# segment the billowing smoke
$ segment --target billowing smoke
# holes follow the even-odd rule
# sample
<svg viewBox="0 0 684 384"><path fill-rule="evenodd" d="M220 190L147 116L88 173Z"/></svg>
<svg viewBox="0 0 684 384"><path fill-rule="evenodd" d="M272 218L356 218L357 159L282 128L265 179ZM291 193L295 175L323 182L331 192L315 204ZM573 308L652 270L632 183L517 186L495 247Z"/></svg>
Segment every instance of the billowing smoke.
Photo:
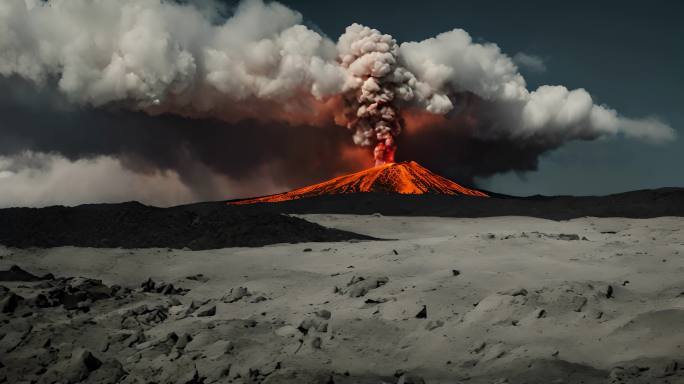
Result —
<svg viewBox="0 0 684 384"><path fill-rule="evenodd" d="M181 5L171 1L151 0L52 0L47 2L27 0L7 0L0 3L0 75L18 75L42 85L55 79L59 89L73 102L96 107L112 104L153 114L170 113L195 117L211 116L233 121L249 117L296 122L312 122L317 120L317 110L324 98L340 93L345 88L345 72L337 62L337 53L334 43L301 24L302 16L278 3L266 4L259 0L246 1L240 4L232 17L218 24L212 23L206 12L189 5Z"/></svg>
<svg viewBox="0 0 684 384"><path fill-rule="evenodd" d="M391 36L382 34L375 30L354 23L340 38L338 44L340 63L348 72L351 77L351 91L344 97L347 127L354 131L353 140L357 145L368 146L377 142L374 152L375 166L393 162L396 149L395 138L401 131L402 125L398 109L401 104L412 101L414 95L412 85L416 83L413 75L404 68L397 65L398 45Z"/></svg>
<svg viewBox="0 0 684 384"><path fill-rule="evenodd" d="M349 143L373 148L376 164L394 161L394 156L419 161L468 183L475 177L513 170L535 170L539 155L572 140L587 140L618 135L656 142L674 139L674 129L655 118L636 119L624 117L605 105L597 105L586 90L547 85L529 91L514 61L494 44L476 44L467 32L457 29L423 41L398 44L390 35L353 23L336 42L304 25L300 14L276 2L244 0L228 18L214 10L166 0L4 0L0 2L0 81L15 85L19 78L36 85L42 94L60 93L86 120L99 122L79 129L82 139L76 143L57 133L64 127L47 119L30 122L37 117L6 104L7 114L23 113L22 118L5 115L7 123L0 125L0 155L10 156L27 151L56 153L75 161L85 156L111 156L135 172L172 171L191 189L197 188L191 172L199 167L235 182L250 176L275 180L271 184L286 188L359 167L359 158ZM122 114L136 121L136 129L115 122ZM152 130L155 139L144 145L132 138L149 136ZM353 130L352 139L335 125ZM256 186L253 194L272 191ZM229 198L232 191L217 191ZM36 129L21 129L23 123ZM171 125L167 131L158 125Z"/></svg>

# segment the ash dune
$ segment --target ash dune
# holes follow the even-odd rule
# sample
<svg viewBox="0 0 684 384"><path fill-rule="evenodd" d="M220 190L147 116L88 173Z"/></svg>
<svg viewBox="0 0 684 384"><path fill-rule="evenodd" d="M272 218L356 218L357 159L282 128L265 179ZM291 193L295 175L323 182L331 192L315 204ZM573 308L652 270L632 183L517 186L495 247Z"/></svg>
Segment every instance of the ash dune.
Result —
<svg viewBox="0 0 684 384"><path fill-rule="evenodd" d="M14 275L30 281L4 281L0 372L7 382L61 382L306 383L684 383L684 336L680 330L684 315L684 219L675 216L648 219L592 218L557 221L523 217L477 218L392 217L321 214L299 216L324 226L390 240L378 241L277 244L259 248L232 248L196 251L157 249L101 249L66 247L46 249L0 248L0 270L17 265L32 274L0 274L3 281Z"/></svg>

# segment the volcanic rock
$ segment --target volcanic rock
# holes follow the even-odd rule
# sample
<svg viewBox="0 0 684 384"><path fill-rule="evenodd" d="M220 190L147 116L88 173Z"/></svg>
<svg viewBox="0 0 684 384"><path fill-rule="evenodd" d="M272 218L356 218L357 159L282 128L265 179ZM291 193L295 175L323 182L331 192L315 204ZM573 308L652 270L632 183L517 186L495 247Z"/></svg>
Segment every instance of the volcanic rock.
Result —
<svg viewBox="0 0 684 384"><path fill-rule="evenodd" d="M161 304L151 307L145 304L143 304L132 309L128 310L123 314L121 326L124 328L131 328L135 329L143 325L152 325L160 323L164 321L168 318L168 308Z"/></svg>
<svg viewBox="0 0 684 384"><path fill-rule="evenodd" d="M379 277L367 278L360 276L354 276L347 285L348 289L341 293L348 293L349 296L353 298L365 296L369 291L380 287L386 284L390 280L386 277Z"/></svg>
<svg viewBox="0 0 684 384"><path fill-rule="evenodd" d="M19 303L24 298L12 292L8 293L0 302L0 308L2 313L10 313L14 312L17 307Z"/></svg>
<svg viewBox="0 0 684 384"><path fill-rule="evenodd" d="M316 314L317 316L322 318L328 320L330 319L332 315L330 311L325 309L323 309L316 312Z"/></svg>
<svg viewBox="0 0 684 384"><path fill-rule="evenodd" d="M613 298L614 290L612 286L613 285L608 285L606 288L605 294L606 298Z"/></svg>
<svg viewBox="0 0 684 384"><path fill-rule="evenodd" d="M66 361L61 362L50 368L47 372L44 377L41 378L41 382L48 383L56 382L71 383L78 383L88 378L91 373L99 368L103 363L98 359L88 350L80 350L73 354L72 358Z"/></svg>
<svg viewBox="0 0 684 384"><path fill-rule="evenodd" d="M262 295L260 295L254 298L255 299L250 300L250 303L258 303L269 300L268 298Z"/></svg>
<svg viewBox="0 0 684 384"><path fill-rule="evenodd" d="M192 336L188 335L190 334L185 333L179 338L178 339L175 346L179 349L184 349L187 345L187 344L193 340Z"/></svg>
<svg viewBox="0 0 684 384"><path fill-rule="evenodd" d="M72 310L79 309L85 309L95 301L112 297L112 289L104 284L99 280L78 277L73 278L63 278L55 281L55 286L47 292L47 300L36 298L36 306L52 306L63 305L65 309Z"/></svg>
<svg viewBox="0 0 684 384"><path fill-rule="evenodd" d="M216 308L215 304L204 309L200 309L197 313L197 316L200 317L205 317L214 316L216 313Z"/></svg>
<svg viewBox="0 0 684 384"><path fill-rule="evenodd" d="M0 281L36 281L41 280L41 278L30 273L22 269L16 265L12 265L9 270L0 271Z"/></svg>
<svg viewBox="0 0 684 384"><path fill-rule="evenodd" d="M327 332L328 328L328 324L327 321L322 320L318 318L307 318L301 322L298 328L297 328L301 333L306 334L312 329L316 330L318 332Z"/></svg>
<svg viewBox="0 0 684 384"><path fill-rule="evenodd" d="M666 377L674 375L677 371L679 367L679 363L675 360L673 360L668 363L665 366L662 372L659 376L662 377Z"/></svg>
<svg viewBox="0 0 684 384"><path fill-rule="evenodd" d="M150 278L144 282L140 286L143 292L154 292L166 295L181 295L187 292L188 290L181 288L176 288L173 284L169 284L162 282L158 284Z"/></svg>
<svg viewBox="0 0 684 384"><path fill-rule="evenodd" d="M149 280L147 280L140 285L142 286L140 286L143 292L150 292L154 290L155 288L156 283L150 278L147 279Z"/></svg>
<svg viewBox="0 0 684 384"><path fill-rule="evenodd" d="M200 384L204 383L204 378L200 377L199 373L195 367L194 371L188 374L184 377L177 381L178 384Z"/></svg>
<svg viewBox="0 0 684 384"><path fill-rule="evenodd" d="M189 280L196 281L204 283L210 280L202 274L197 274L195 275L187 276L186 279Z"/></svg>
<svg viewBox="0 0 684 384"><path fill-rule="evenodd" d="M247 288L243 287L239 287L235 288L232 288L228 294L228 295L224 296L222 300L227 303L233 303L245 297L248 297L252 295L248 290Z"/></svg>
<svg viewBox="0 0 684 384"><path fill-rule="evenodd" d="M481 352L487 347L486 342L480 342L475 345L474 345L470 351L472 353L476 353L476 354Z"/></svg>

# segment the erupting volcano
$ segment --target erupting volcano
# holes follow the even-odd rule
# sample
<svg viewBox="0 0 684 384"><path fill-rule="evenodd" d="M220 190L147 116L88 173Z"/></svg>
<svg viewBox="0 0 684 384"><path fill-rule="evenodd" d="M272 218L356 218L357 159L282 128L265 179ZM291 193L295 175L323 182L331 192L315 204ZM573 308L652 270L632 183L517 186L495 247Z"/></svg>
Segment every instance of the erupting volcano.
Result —
<svg viewBox="0 0 684 384"><path fill-rule="evenodd" d="M397 163L387 163L356 173L340 176L327 181L293 190L289 192L262 197L231 202L231 204L271 203L325 195L345 194L370 192L408 194L429 194L460 195L480 197L489 197L484 192L464 187L450 180L436 174L421 166L414 161Z"/></svg>

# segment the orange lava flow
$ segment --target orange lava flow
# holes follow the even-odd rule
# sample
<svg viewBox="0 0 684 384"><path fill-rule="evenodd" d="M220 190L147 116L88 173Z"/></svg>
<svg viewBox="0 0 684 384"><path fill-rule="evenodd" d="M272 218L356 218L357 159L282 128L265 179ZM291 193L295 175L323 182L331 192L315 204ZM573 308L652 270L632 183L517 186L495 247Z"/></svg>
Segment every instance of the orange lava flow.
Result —
<svg viewBox="0 0 684 384"><path fill-rule="evenodd" d="M449 195L461 195L481 197L488 197L488 195L480 191L464 187L450 180L436 174L421 166L417 162L388 163L352 174L340 176L327 181L293 190L289 192L262 197L231 202L229 204L239 205L244 204L279 202L317 196L340 194L372 192L408 194L423 194L427 193Z"/></svg>

